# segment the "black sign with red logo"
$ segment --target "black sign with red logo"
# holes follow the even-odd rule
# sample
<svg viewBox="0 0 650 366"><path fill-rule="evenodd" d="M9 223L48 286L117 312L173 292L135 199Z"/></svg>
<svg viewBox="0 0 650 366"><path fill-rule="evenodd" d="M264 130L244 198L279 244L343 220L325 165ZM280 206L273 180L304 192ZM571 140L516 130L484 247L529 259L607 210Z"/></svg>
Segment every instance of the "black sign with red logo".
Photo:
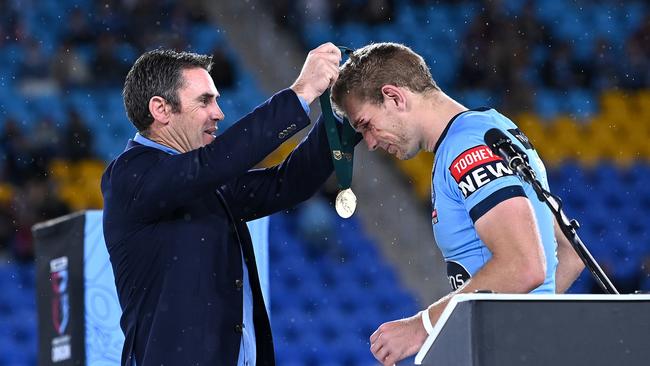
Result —
<svg viewBox="0 0 650 366"><path fill-rule="evenodd" d="M71 365L85 365L85 330L83 258L84 254L84 238L85 216L82 212L33 226L33 233L35 241L37 302L39 331L38 337L39 343L38 364L62 366Z"/></svg>

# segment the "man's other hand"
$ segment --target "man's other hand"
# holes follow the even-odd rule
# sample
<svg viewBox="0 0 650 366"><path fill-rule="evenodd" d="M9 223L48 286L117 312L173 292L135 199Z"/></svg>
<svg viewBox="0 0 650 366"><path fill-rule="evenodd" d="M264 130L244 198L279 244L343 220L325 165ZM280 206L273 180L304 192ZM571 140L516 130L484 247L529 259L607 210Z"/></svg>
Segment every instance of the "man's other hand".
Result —
<svg viewBox="0 0 650 366"><path fill-rule="evenodd" d="M300 74L291 87L294 92L310 104L317 98L332 84L336 81L339 71L339 64L341 60L341 51L333 44L328 42L310 51L303 66Z"/></svg>

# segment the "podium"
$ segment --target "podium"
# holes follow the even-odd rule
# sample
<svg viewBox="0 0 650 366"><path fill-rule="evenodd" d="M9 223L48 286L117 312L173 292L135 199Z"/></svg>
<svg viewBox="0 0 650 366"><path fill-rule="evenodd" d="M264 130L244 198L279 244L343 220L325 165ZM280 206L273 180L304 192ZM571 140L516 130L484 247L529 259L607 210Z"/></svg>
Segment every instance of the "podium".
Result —
<svg viewBox="0 0 650 366"><path fill-rule="evenodd" d="M624 365L628 366L650 365L650 295L548 295L462 294L453 297L415 358L415 365L494 366L525 365L529 366Z"/></svg>

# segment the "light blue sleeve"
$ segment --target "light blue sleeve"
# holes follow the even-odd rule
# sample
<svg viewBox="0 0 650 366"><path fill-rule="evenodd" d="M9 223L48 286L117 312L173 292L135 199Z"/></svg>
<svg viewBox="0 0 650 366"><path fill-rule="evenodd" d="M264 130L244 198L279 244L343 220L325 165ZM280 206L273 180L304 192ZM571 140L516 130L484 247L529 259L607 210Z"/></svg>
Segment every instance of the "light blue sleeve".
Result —
<svg viewBox="0 0 650 366"><path fill-rule="evenodd" d="M493 154L485 144L483 137L487 130L497 126L492 117L477 113L470 112L452 125L444 141L444 155L441 162L445 164L446 174L445 175L448 191L452 193L455 199L463 203L473 222L499 203L507 199L518 196L526 196L521 180L507 167L501 158Z"/></svg>
<svg viewBox="0 0 650 366"><path fill-rule="evenodd" d="M298 95L299 100L303 108L307 115L309 115L310 111L310 107L306 100L300 96Z"/></svg>

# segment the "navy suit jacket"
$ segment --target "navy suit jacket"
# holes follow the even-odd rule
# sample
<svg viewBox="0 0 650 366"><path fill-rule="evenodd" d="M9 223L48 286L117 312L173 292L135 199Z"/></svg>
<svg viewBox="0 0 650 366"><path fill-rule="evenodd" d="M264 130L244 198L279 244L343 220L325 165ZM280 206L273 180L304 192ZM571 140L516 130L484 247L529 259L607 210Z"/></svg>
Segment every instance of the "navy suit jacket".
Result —
<svg viewBox="0 0 650 366"><path fill-rule="evenodd" d="M309 119L294 92L288 89L275 95L206 146L190 152L174 155L130 141L125 151L107 166L101 184L105 204L103 220L105 239L115 276L119 299L123 311L121 326L126 338L121 363L130 365L133 355L138 366L155 365L236 365L240 345L243 301L241 250L247 265L253 296L253 312L257 350L257 365L275 365L271 330L260 287L252 244L246 222L291 207L313 195L333 171L324 124L320 119L307 137L281 165L267 169L249 170L288 138L309 124Z"/></svg>

